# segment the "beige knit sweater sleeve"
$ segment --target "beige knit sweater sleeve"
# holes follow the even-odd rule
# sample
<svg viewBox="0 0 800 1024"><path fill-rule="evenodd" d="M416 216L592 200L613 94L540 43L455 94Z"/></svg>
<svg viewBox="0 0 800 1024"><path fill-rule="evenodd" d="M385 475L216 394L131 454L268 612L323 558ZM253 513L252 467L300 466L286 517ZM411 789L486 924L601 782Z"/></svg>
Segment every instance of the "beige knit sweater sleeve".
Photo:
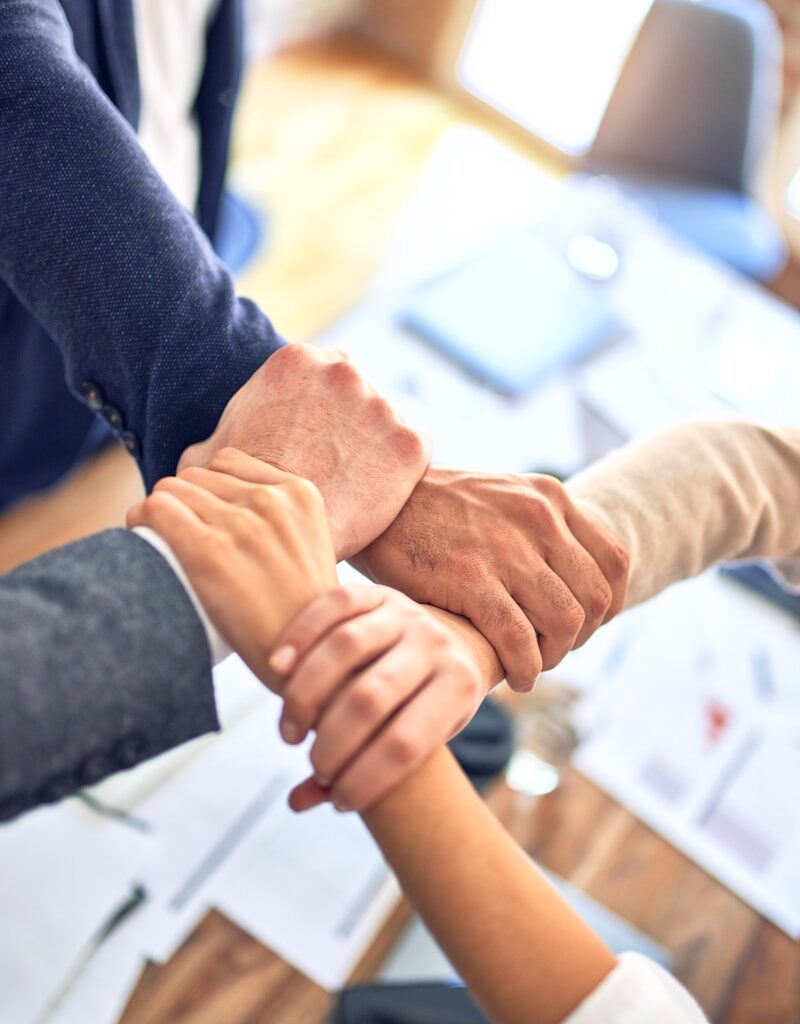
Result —
<svg viewBox="0 0 800 1024"><path fill-rule="evenodd" d="M800 428L770 429L743 421L688 422L647 440L631 444L576 475L567 485L571 496L608 527L630 553L630 568L627 607L644 601L677 580L696 575L717 561L763 557L777 559L800 555Z"/></svg>

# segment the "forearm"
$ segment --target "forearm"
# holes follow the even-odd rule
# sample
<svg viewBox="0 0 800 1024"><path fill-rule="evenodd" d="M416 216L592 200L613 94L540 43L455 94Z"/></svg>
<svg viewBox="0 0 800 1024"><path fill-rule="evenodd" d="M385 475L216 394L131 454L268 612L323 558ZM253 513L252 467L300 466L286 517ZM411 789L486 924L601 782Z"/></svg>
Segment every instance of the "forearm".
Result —
<svg viewBox="0 0 800 1024"><path fill-rule="evenodd" d="M628 607L648 599L675 581L698 574L718 561L763 557L778 558L800 553L800 428L773 430L747 422L719 422L687 423L647 440L629 445L574 477L567 485L571 497L603 523L628 551L630 558Z"/></svg>
<svg viewBox="0 0 800 1024"><path fill-rule="evenodd" d="M496 821L461 772L449 752L440 750L412 777L364 814L364 820L399 878L405 892L494 1024L545 1024L564 1020L616 965L614 955L574 913Z"/></svg>
<svg viewBox="0 0 800 1024"><path fill-rule="evenodd" d="M182 449L212 432L228 399L280 344L270 323L252 303L237 298L231 276L214 255L206 238L154 171L131 130L75 54L63 12L55 0L5 0L0 5L0 253L0 275L24 306L36 316L62 352L68 384L79 394L85 381L98 385L106 402L121 411L125 428L138 440L144 476L148 484L174 469Z"/></svg>
<svg viewBox="0 0 800 1024"><path fill-rule="evenodd" d="M159 554L137 537L117 529L48 553L0 579L0 821L36 805L62 798L74 790L218 727L207 642L200 622L178 579Z"/></svg>

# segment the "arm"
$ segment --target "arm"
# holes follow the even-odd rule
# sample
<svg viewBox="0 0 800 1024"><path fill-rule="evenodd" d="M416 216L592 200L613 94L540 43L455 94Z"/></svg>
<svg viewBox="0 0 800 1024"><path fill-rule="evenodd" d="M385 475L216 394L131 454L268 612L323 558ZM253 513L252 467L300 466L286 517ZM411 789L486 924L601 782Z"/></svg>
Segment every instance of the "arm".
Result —
<svg viewBox="0 0 800 1024"><path fill-rule="evenodd" d="M363 815L365 822L382 849L406 893L493 1024L552 1024L565 1019L615 968L615 956L579 918L506 833L470 785L448 751L443 750L434 755L415 775Z"/></svg>
<svg viewBox="0 0 800 1024"><path fill-rule="evenodd" d="M449 752L442 749L427 761L418 772L362 816L399 879L404 890L493 1024L555 1024L569 1018L570 1024L596 1024L607 1021L629 1024L650 1020L673 1024L702 1024L706 1019L686 991L654 964L618 959L577 915L498 823L463 775Z"/></svg>
<svg viewBox="0 0 800 1024"><path fill-rule="evenodd" d="M432 605L466 618L490 641L502 663L509 686L518 691L531 691L539 672L557 665L568 651L582 643L623 607L627 580L627 558L623 547L595 518L585 514L556 479L541 475L494 475L435 468L426 473L391 526L354 559L354 566L374 581L398 589L421 604Z"/></svg>
<svg viewBox="0 0 800 1024"><path fill-rule="evenodd" d="M218 726L212 684L209 651L204 630L183 587L162 557L147 542L117 529L51 552L0 578L0 819L6 819L39 804L54 801L115 771L129 767Z"/></svg>
<svg viewBox="0 0 800 1024"><path fill-rule="evenodd" d="M312 485L238 453L220 453L204 473L211 479L204 489L183 480L166 480L147 501L131 511L131 524L150 527L170 549L164 558L153 545L126 531L111 531L47 554L0 579L0 821L32 807L63 798L73 791L217 727L209 650L214 631L204 629L205 614L267 685L276 683L266 664L272 640L289 619L336 582L333 547L321 496ZM190 590L165 559L176 557L189 578ZM258 478L258 484L224 474L223 467Z"/></svg>
<svg viewBox="0 0 800 1024"><path fill-rule="evenodd" d="M153 170L129 127L75 55L67 22L56 0L4 0L0 5L0 202L0 275L51 335L63 354L69 386L95 407L105 402L121 414L127 447L139 451L146 485L174 470L183 452L183 466L206 466L219 449L232 445L314 481L324 496L339 559L368 544L389 525L429 465L429 444L402 422L341 354L281 344L268 320L252 302L237 297L233 281L194 222Z"/></svg>
<svg viewBox="0 0 800 1024"><path fill-rule="evenodd" d="M472 788L446 749L430 755L428 747L413 765L406 759L404 780L361 812L408 896L494 1024L552 1023L570 1018L571 1024L590 1024L602 1021L636 1022L650 1018L672 1024L697 1024L706 1020L686 992L654 964L622 958L620 962L576 914L508 836ZM418 631L405 630L394 647L414 647L431 674L454 669L466 677L470 670L496 674L500 668L484 638L465 621L437 612L436 617L449 627L438 634L431 614L399 594L393 603L363 596L371 588L341 588L319 598L284 631L272 661L291 645L302 666L308 636L321 637L315 651L331 656L334 652L324 648L342 625L350 628L349 653L340 648L339 657L346 660L354 654L353 641L360 636L364 644L383 628L375 615L388 604L395 618L417 619ZM333 796L340 809L359 805L368 785L374 786L379 760L364 754L362 780L353 780L350 765L334 785ZM304 810L330 795L314 779L296 788L290 799L295 810ZM351 699L376 663L364 672L345 672L346 696ZM389 732L408 754L411 731L407 717L400 734ZM356 652L356 665L372 657L367 645ZM297 678L290 676L283 693L289 702ZM352 630L359 618L364 629ZM393 719L401 722L407 709ZM349 725L358 728L357 716Z"/></svg>
<svg viewBox="0 0 800 1024"><path fill-rule="evenodd" d="M574 477L566 487L573 501L605 525L629 553L630 563L627 606L641 603L677 580L696 575L718 561L764 557L779 558L800 553L800 428L774 430L747 422L708 422L685 423L647 440L627 446Z"/></svg>
<svg viewBox="0 0 800 1024"><path fill-rule="evenodd" d="M189 214L177 202L150 165L128 124L109 102L73 50L70 30L56 0L5 0L0 5L0 251L0 276L55 340L63 355L69 386L80 396L84 385L97 385L96 393L122 413L124 427L139 448L143 474L148 485L167 472L173 472L183 449L212 431L229 398L281 344L268 320L253 303L237 298L232 279Z"/></svg>

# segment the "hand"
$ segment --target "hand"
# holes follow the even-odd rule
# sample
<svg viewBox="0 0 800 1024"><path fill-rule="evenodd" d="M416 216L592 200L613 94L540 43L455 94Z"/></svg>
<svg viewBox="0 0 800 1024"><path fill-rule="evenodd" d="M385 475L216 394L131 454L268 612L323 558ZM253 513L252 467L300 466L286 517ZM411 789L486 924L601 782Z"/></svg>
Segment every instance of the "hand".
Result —
<svg viewBox="0 0 800 1024"><path fill-rule="evenodd" d="M371 579L398 588L415 600L467 617L495 648L511 685L516 691L530 691L542 669L550 669L623 607L627 582L627 555L620 545L570 499L561 483L549 476L490 475L433 469L427 473L396 520L382 536L351 561Z"/></svg>
<svg viewBox="0 0 800 1024"><path fill-rule="evenodd" d="M276 681L267 664L276 634L309 602L336 585L335 558L323 502L314 485L234 450L226 449L213 456L208 469L189 469L158 482L152 494L128 512L128 527L149 526L171 546L206 611L222 635L263 682L274 689Z"/></svg>
<svg viewBox="0 0 800 1024"><path fill-rule="evenodd" d="M377 394L341 352L293 343L275 353L229 401L213 434L206 441L191 446L183 453L178 467L205 466L220 448L231 446L313 482L324 498L338 561L360 550L388 527L427 468L430 457L430 441L404 424L388 403Z"/></svg>
<svg viewBox="0 0 800 1024"><path fill-rule="evenodd" d="M350 586L334 589L312 603L287 627L276 644L271 667L289 677L283 689L282 735L288 742L301 742L312 728L318 733L310 753L315 776L295 789L290 800L295 810L305 810L330 798L340 810L363 810L388 792L471 719L487 691L467 646L446 626L402 594L384 587Z"/></svg>

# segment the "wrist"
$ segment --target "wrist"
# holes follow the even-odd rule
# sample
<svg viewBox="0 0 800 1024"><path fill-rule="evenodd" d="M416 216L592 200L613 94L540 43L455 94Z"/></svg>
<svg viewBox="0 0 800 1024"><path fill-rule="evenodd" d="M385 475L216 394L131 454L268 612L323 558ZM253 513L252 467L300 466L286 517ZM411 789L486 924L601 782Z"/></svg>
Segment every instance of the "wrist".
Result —
<svg viewBox="0 0 800 1024"><path fill-rule="evenodd" d="M212 667L217 665L232 653L232 649L211 620L172 548L157 532L149 527L140 526L133 528L132 532L156 549L169 566L183 587L199 618L207 639Z"/></svg>

